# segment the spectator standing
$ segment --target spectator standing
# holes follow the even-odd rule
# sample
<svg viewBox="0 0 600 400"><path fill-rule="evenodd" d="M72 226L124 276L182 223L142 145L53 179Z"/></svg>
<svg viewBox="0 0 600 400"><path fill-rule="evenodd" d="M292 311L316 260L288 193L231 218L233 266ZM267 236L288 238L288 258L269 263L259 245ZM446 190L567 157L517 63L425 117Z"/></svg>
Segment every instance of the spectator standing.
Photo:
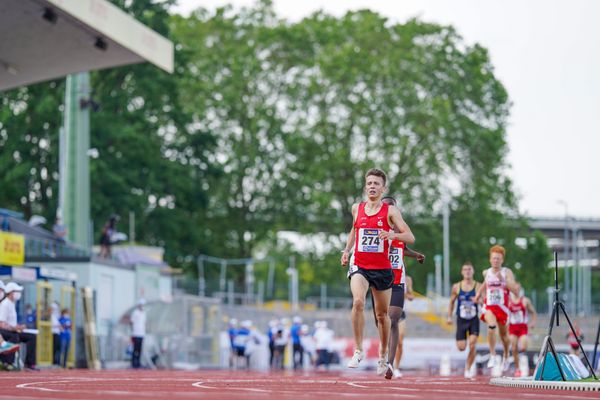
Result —
<svg viewBox="0 0 600 400"><path fill-rule="evenodd" d="M26 304L25 309L25 319L24 323L25 323L27 329L36 329L36 319L37 321L36 311L32 306L31 304Z"/></svg>
<svg viewBox="0 0 600 400"><path fill-rule="evenodd" d="M142 344L146 331L146 313L144 309L145 303L145 299L139 299L137 306L131 314L132 336L133 351L132 358L132 368L141 368L140 359L142 348Z"/></svg>
<svg viewBox="0 0 600 400"><path fill-rule="evenodd" d="M331 361L331 353L333 345L333 331L327 328L327 321L317 321L315 324L316 329L314 334L315 342L315 346L317 354L317 360L315 366L317 369L320 365L324 365L325 369L329 369L329 365Z"/></svg>
<svg viewBox="0 0 600 400"><path fill-rule="evenodd" d="M107 258L111 257L112 238L116 231L116 225L119 220L119 215L113 214L105 224L103 228L102 227L100 242L101 248L100 253L100 257Z"/></svg>
<svg viewBox="0 0 600 400"><path fill-rule="evenodd" d="M71 318L69 313L69 309L66 308L61 311L61 317L59 318L60 328L60 365L64 368L66 368L71 339L71 335L72 323Z"/></svg>
<svg viewBox="0 0 600 400"><path fill-rule="evenodd" d="M55 220L55 224L53 226L53 233L56 239L61 242L66 242L67 238L68 231L66 227L63 223L61 217L57 216Z"/></svg>
<svg viewBox="0 0 600 400"><path fill-rule="evenodd" d="M51 312L50 316L51 322L51 329L53 336L53 364L55 365L60 366L60 341L61 325L59 321L60 317L60 312L59 305L55 300L51 305Z"/></svg>
<svg viewBox="0 0 600 400"><path fill-rule="evenodd" d="M293 364L294 370L301 369L303 368L304 349L301 341L302 331L302 318L298 316L293 317L293 323L290 332L292 341L293 349Z"/></svg>

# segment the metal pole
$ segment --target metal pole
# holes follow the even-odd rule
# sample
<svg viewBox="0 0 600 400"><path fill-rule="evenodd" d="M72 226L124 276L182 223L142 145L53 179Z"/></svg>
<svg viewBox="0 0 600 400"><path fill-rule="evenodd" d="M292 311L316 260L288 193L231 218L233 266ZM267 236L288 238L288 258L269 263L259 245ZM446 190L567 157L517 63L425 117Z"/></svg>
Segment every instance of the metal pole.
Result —
<svg viewBox="0 0 600 400"><path fill-rule="evenodd" d="M229 280L228 282L227 280L227 293L228 303L229 305L233 305L235 301L234 294L234 282L233 280Z"/></svg>
<svg viewBox="0 0 600 400"><path fill-rule="evenodd" d="M569 272L568 268L569 256L569 248L568 215L568 207L567 202L563 200L559 200L558 203L564 205L564 224L563 241L563 245L564 275L564 281L565 293L562 295L567 297L567 301L571 301L573 297L573 293L570 286L571 285Z"/></svg>
<svg viewBox="0 0 600 400"><path fill-rule="evenodd" d="M577 266L578 262L576 245L577 239L577 230L575 226L572 226L571 233L571 244L572 248L571 252L573 260L572 273L572 291L573 295L572 304L572 309L573 313L577 313L578 309L578 304L577 306L578 298L577 294L578 292L577 282L578 284L577 275Z"/></svg>
<svg viewBox="0 0 600 400"><path fill-rule="evenodd" d="M449 238L450 236L450 230L449 221L450 213L449 204L445 200L443 208L443 295L447 297L449 296L450 284L450 270L449 266L450 260L449 256L450 248Z"/></svg>
<svg viewBox="0 0 600 400"><path fill-rule="evenodd" d="M135 214L132 210L129 213L129 240L130 244L134 244L135 242Z"/></svg>
<svg viewBox="0 0 600 400"><path fill-rule="evenodd" d="M295 257L290 255L289 262L288 275L290 276L289 285L289 301L291 305L292 311L298 311L298 275L297 270L295 266Z"/></svg>
<svg viewBox="0 0 600 400"><path fill-rule="evenodd" d="M441 290L442 292L442 256L438 254L437 253L434 257L435 269L435 290L437 295L440 296L442 295Z"/></svg>
<svg viewBox="0 0 600 400"><path fill-rule="evenodd" d="M270 259L272 260L269 260L269 267L267 281L267 295L272 299L274 295L274 279L275 267L275 263L274 259Z"/></svg>
<svg viewBox="0 0 600 400"><path fill-rule="evenodd" d="M320 307L324 309L325 307L326 309L327 295L327 284L325 283L321 283L320 294Z"/></svg>
<svg viewBox="0 0 600 400"><path fill-rule="evenodd" d="M224 260L221 260L220 278L220 282L219 287L221 292L225 292L226 279L227 261L223 259Z"/></svg>
<svg viewBox="0 0 600 400"><path fill-rule="evenodd" d="M254 267L252 263L247 263L246 266L245 270L246 292L246 302L248 303L252 302L252 300L254 296L254 275L253 273Z"/></svg>
<svg viewBox="0 0 600 400"><path fill-rule="evenodd" d="M257 284L258 285L257 290L257 304L260 306L262 306L264 302L264 295L265 287L265 283L263 280L259 280Z"/></svg>
<svg viewBox="0 0 600 400"><path fill-rule="evenodd" d="M584 306L585 306L584 301L585 286L584 283L584 268L582 264L583 258L583 250L581 246L583 242L583 235L582 231L579 231L578 234L577 248L578 254L578 276L579 282L578 280L579 310L580 314L585 313Z"/></svg>
<svg viewBox="0 0 600 400"><path fill-rule="evenodd" d="M198 292L199 296L204 297L205 295L205 282L204 265L203 258L204 257L200 256L197 258L198 278Z"/></svg>

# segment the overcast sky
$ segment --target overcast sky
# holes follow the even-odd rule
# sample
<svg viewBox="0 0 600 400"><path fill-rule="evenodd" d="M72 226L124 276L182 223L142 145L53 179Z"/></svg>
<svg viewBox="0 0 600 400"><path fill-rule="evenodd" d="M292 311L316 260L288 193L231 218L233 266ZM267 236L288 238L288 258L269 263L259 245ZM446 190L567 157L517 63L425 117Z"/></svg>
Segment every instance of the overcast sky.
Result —
<svg viewBox="0 0 600 400"><path fill-rule="evenodd" d="M555 1L543 0L505 0L501 1L481 0L301 0L274 0L275 8L281 17L295 21L319 9L337 16L343 15L346 11L367 8L374 10L394 21L401 22L418 15L422 20L453 25L469 44L478 42L488 49L498 77L506 87L513 103L508 131L510 174L521 199L520 204L521 210L532 216L563 216L566 208L557 201L567 201L569 215L600 218L600 180L598 164L600 148L600 25L597 21L600 11L600 1L588 0ZM253 5L253 0L180 0L175 11L185 14L198 7L213 8L229 3L236 7Z"/></svg>

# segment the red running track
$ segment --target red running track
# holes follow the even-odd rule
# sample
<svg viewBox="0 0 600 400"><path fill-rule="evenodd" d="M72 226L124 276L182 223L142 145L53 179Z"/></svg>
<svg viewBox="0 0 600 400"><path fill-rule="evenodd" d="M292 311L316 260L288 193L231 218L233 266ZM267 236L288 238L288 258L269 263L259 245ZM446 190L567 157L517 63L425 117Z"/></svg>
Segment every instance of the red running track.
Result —
<svg viewBox="0 0 600 400"><path fill-rule="evenodd" d="M470 380L459 377L408 376L389 381L369 371L316 373L266 373L238 371L133 371L129 370L105 371L70 370L65 371L21 372L0 373L0 399L129 399L287 399L334 399L365 398L432 399L464 400L469 398L485 400L500 399L512 400L518 398L536 400L583 399L598 398L598 392L559 391L506 388L489 385L487 376Z"/></svg>

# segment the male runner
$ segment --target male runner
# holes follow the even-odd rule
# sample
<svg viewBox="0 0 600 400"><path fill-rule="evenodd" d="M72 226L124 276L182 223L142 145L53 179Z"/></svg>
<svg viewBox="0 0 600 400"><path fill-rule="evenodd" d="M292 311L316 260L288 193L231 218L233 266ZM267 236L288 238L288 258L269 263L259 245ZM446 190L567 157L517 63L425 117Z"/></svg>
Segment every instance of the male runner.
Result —
<svg viewBox="0 0 600 400"><path fill-rule="evenodd" d="M398 340L398 344L396 349L396 353L393 364L394 368L393 376L396 378L400 378L403 376L399 368L403 353L403 343L405 335L406 325L406 314L403 309L398 325L398 329L399 333ZM405 298L410 301L411 301L415 298L413 290L412 279L410 276L406 275L405 280ZM423 258L421 260L418 256L417 259L421 264L423 261L425 256L423 254Z"/></svg>
<svg viewBox="0 0 600 400"><path fill-rule="evenodd" d="M454 311L454 305L457 300L456 315L456 344L459 351L465 351L468 340L469 349L464 374L464 378L474 378L476 374L472 367L476 354L476 344L479 334L478 304L474 301L477 291L481 285L473 279L474 275L474 267L470 262L466 262L462 265L461 272L463 279L459 282L454 284L452 288L448 310L447 324L452 325L453 321L452 315Z"/></svg>
<svg viewBox="0 0 600 400"><path fill-rule="evenodd" d="M489 369L495 366L495 351L496 339L495 332L497 327L503 348L502 370L506 371L509 367L508 359L509 355L509 342L507 326L509 310L508 309L508 295L509 291L517 294L521 286L515 281L513 272L508 268L502 266L505 256L505 250L502 246L496 245L489 250L491 267L483 271L484 282L479 288L475 297L475 302L478 302L484 290L486 291L482 311L481 320L487 323L488 327L488 341L490 352L490 358L487 365Z"/></svg>
<svg viewBox="0 0 600 400"><path fill-rule="evenodd" d="M521 373L519 359L519 351L526 352L528 344L528 334L529 312L532 320L529 326L533 328L537 320L537 314L535 309L529 298L525 297L523 289L521 289L518 295L510 294L509 303L509 309L510 313L509 322L509 338L511 342L515 368L515 377L521 377Z"/></svg>
<svg viewBox="0 0 600 400"><path fill-rule="evenodd" d="M387 179L384 172L375 168L369 170L365 176L365 191L368 201L352 205L353 225L348 237L341 259L342 267L348 264L350 251L354 245L354 264L350 273L350 286L353 298L353 303L351 316L355 343L355 352L348 365L349 368L357 368L363 357L364 304L367 291L371 287L381 346L380 351L377 372L381 374L393 367L387 363L386 354L389 345L390 321L388 310L391 298L391 289L393 282L393 275L389 258L389 240L396 240L410 244L414 243L414 236L397 208L386 204L381 201L383 195L387 189ZM392 231L391 226L398 227L399 233Z"/></svg>
<svg viewBox="0 0 600 400"><path fill-rule="evenodd" d="M406 288L406 278L404 256L416 258L422 264L426 256L409 248L408 248L404 242L394 241L390 244L389 253L389 258L394 276L394 280L392 288L392 294L388 313L391 322L390 339L388 358L388 364L398 366L402 352L402 343L400 340L400 322L405 320L404 304ZM399 377L394 368L390 368L385 371L385 378L390 379L394 376ZM381 200L385 203L392 206L396 206L396 200L392 197L386 196ZM398 363L395 363L397 353L398 355ZM376 325L378 321L375 319Z"/></svg>

